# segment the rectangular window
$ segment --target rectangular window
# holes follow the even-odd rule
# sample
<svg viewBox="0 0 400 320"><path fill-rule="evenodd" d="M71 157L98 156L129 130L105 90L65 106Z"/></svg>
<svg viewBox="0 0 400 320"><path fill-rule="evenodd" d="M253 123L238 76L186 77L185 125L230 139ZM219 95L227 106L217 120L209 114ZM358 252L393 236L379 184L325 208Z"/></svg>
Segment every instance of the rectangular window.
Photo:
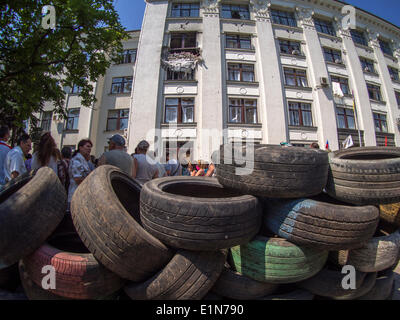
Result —
<svg viewBox="0 0 400 320"><path fill-rule="evenodd" d="M289 125L294 126L299 126L312 127L313 125L312 117L311 104L306 103L294 102L289 102Z"/></svg>
<svg viewBox="0 0 400 320"><path fill-rule="evenodd" d="M271 14L273 22L273 23L290 26L294 27L298 26L297 25L296 19L293 12L284 11L278 10L271 10Z"/></svg>
<svg viewBox="0 0 400 320"><path fill-rule="evenodd" d="M128 128L129 114L129 109L118 109L114 110L110 110L108 111L107 124L106 130L109 131L114 131L123 130L127 128Z"/></svg>
<svg viewBox="0 0 400 320"><path fill-rule="evenodd" d="M366 58L360 57L360 60L362 68L364 72L368 72L375 73L374 61L371 60Z"/></svg>
<svg viewBox="0 0 400 320"><path fill-rule="evenodd" d="M125 50L122 55L121 58L120 64L123 64L134 63L136 59L136 55L137 51L136 49L131 49L129 50Z"/></svg>
<svg viewBox="0 0 400 320"><path fill-rule="evenodd" d="M378 101L382 101L381 90L380 91L380 86L374 85L367 83L367 87L370 99Z"/></svg>
<svg viewBox="0 0 400 320"><path fill-rule="evenodd" d="M331 76L331 81L334 82L339 83L342 91L344 95L350 95L350 90L348 80L347 78L338 77L334 76Z"/></svg>
<svg viewBox="0 0 400 320"><path fill-rule="evenodd" d="M337 36L336 35L333 25L331 21L323 20L316 18L314 18L315 26L317 31L319 32L333 36Z"/></svg>
<svg viewBox="0 0 400 320"><path fill-rule="evenodd" d="M228 63L228 80L233 81L255 82L254 69L254 65L246 64L240 64Z"/></svg>
<svg viewBox="0 0 400 320"><path fill-rule="evenodd" d="M294 55L301 55L301 43L296 41L286 40L280 39L279 41L280 49L280 53L282 53Z"/></svg>
<svg viewBox="0 0 400 320"><path fill-rule="evenodd" d="M374 113L373 113L375 125L375 128L376 132L388 132L386 117L386 114Z"/></svg>
<svg viewBox="0 0 400 320"><path fill-rule="evenodd" d="M390 42L385 41L381 39L378 39L382 52L390 56L393 56L393 51L389 43Z"/></svg>
<svg viewBox="0 0 400 320"><path fill-rule="evenodd" d="M72 108L74 109L69 109L68 112L66 124L66 130L78 130L79 118L80 112L80 108Z"/></svg>
<svg viewBox="0 0 400 320"><path fill-rule="evenodd" d="M399 70L395 68L388 66L388 69L392 80L399 81Z"/></svg>
<svg viewBox="0 0 400 320"><path fill-rule="evenodd" d="M285 84L288 86L304 87L308 87L308 83L306 74L306 70L299 69L285 68L284 67L285 80Z"/></svg>
<svg viewBox="0 0 400 320"><path fill-rule="evenodd" d="M229 48L252 49L251 48L251 36L243 35L227 35L226 38L226 47Z"/></svg>
<svg viewBox="0 0 400 320"><path fill-rule="evenodd" d="M196 40L196 35L195 31L190 33L175 33L171 34L171 38L170 45L171 51L173 51L191 48L196 48L197 45Z"/></svg>
<svg viewBox="0 0 400 320"><path fill-rule="evenodd" d="M172 4L171 16L174 17L199 17L199 3L176 3Z"/></svg>
<svg viewBox="0 0 400 320"><path fill-rule="evenodd" d="M167 80L177 80L181 81L190 80L194 80L194 76L195 72L193 69L192 71L188 73L184 72L177 72L169 70L167 72Z"/></svg>
<svg viewBox="0 0 400 320"><path fill-rule="evenodd" d="M398 106L400 107L400 92L396 91L395 90L395 94Z"/></svg>
<svg viewBox="0 0 400 320"><path fill-rule="evenodd" d="M329 48L323 47L325 59L328 62L330 62L338 64L342 64L342 56L341 51Z"/></svg>
<svg viewBox="0 0 400 320"><path fill-rule="evenodd" d="M165 123L194 123L194 98L165 98Z"/></svg>
<svg viewBox="0 0 400 320"><path fill-rule="evenodd" d="M130 93L132 88L132 84L133 78L132 76L128 77L123 77L113 78L112 83L111 93L113 94L120 93Z"/></svg>
<svg viewBox="0 0 400 320"><path fill-rule="evenodd" d="M366 39L363 31L361 31L354 29L350 29L350 31L352 38L355 43L360 44L366 46L368 46L368 43Z"/></svg>
<svg viewBox="0 0 400 320"><path fill-rule="evenodd" d="M81 93L82 89L83 88L75 84L73 84L73 86L71 90L71 94L77 94Z"/></svg>
<svg viewBox="0 0 400 320"><path fill-rule="evenodd" d="M337 116L337 120L338 128L345 129L356 129L355 124L354 110L347 108L337 107L336 110Z"/></svg>
<svg viewBox="0 0 400 320"><path fill-rule="evenodd" d="M257 101L248 99L235 99L231 98L229 101L229 120L228 118L229 123L255 124L259 123L258 122L257 117Z"/></svg>
<svg viewBox="0 0 400 320"><path fill-rule="evenodd" d="M250 19L249 6L245 5L244 5L222 4L222 18L231 19L235 19L248 20Z"/></svg>
<svg viewBox="0 0 400 320"><path fill-rule="evenodd" d="M54 112L50 111L44 111L43 113L42 111L42 116L41 123L40 127L44 130L42 131L50 131L51 128L52 114Z"/></svg>

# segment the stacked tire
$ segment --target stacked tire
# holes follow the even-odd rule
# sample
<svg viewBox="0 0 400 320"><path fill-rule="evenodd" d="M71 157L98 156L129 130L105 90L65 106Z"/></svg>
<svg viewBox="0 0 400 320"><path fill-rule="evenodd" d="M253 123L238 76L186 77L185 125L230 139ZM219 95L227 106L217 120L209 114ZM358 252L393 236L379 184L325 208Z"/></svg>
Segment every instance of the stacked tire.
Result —
<svg viewBox="0 0 400 320"><path fill-rule="evenodd" d="M329 154L323 151L301 148L264 145L250 146L236 148L221 146L218 156L217 175L218 181L227 189L257 196L263 203L263 227L257 237L247 244L231 248L230 263L213 289L215 293L230 299L324 299L390 299L394 283L393 269L399 262L399 246L397 226L398 208L391 202L398 201L400 193L397 176L400 172L400 148L357 148ZM349 290L342 282L346 274L342 274L343 266L353 265L355 288ZM386 213L385 220L380 219L378 205L387 204L380 209ZM233 277L242 279L232 285ZM235 289L239 283L243 283L242 289ZM248 295L236 294L248 291ZM270 293L261 289L268 288ZM239 161L234 160L239 155Z"/></svg>
<svg viewBox="0 0 400 320"><path fill-rule="evenodd" d="M368 300L391 299L395 285L394 271L400 259L400 195L397 177L400 173L400 153L398 148L357 148L329 154L321 150L265 145L249 145L242 147L223 146L213 155L218 179L202 177L170 177L157 179L141 184L113 166L99 166L79 185L72 198L70 215L65 215L67 195L54 172L47 168L21 176L0 191L0 299L66 300L73 299L191 300L208 299L312 300L317 299L351 300L355 299ZM46 275L46 271L55 276L56 286ZM351 270L348 278L342 270Z"/></svg>

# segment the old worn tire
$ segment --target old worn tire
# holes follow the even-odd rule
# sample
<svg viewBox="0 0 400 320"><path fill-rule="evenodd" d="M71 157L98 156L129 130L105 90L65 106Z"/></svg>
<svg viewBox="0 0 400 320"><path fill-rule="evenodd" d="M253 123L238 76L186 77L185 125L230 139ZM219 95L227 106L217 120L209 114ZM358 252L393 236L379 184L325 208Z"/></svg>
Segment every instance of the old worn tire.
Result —
<svg viewBox="0 0 400 320"><path fill-rule="evenodd" d="M400 231L397 231L391 234L381 234L378 236L372 238L360 248L352 250L331 251L328 259L341 266L348 265L352 265L358 270L364 272L378 272L392 267L398 260L400 249Z"/></svg>
<svg viewBox="0 0 400 320"><path fill-rule="evenodd" d="M261 225L262 209L259 200L255 197L248 195L243 195L224 189L216 179L204 177L166 177L147 182L143 187L140 198L140 210L142 223L145 229L166 244L172 247L197 251L207 251L227 248L250 241L257 233Z"/></svg>
<svg viewBox="0 0 400 320"><path fill-rule="evenodd" d="M65 213L67 202L67 196L65 190L57 176L51 168L44 167L37 171L34 171L20 176L8 183L0 192L0 269L8 267L18 262L19 259L35 251L50 235L61 221Z"/></svg>
<svg viewBox="0 0 400 320"><path fill-rule="evenodd" d="M284 239L278 238L269 238L257 236L253 241L247 244L231 248L233 266L237 272L243 275L262 282L282 284L294 283L312 277L320 271L326 263L328 256L328 251L304 247L297 246Z"/></svg>
<svg viewBox="0 0 400 320"><path fill-rule="evenodd" d="M122 288L124 284L124 280L101 265L94 257L91 253L83 253L86 248L76 250L73 252L68 252L56 248L46 243L32 254L22 259L25 270L29 277L36 285L41 286L42 280L44 276L42 273L42 268L47 265L55 267L56 289L49 289L49 292L62 297L74 299L100 299L110 295Z"/></svg>
<svg viewBox="0 0 400 320"><path fill-rule="evenodd" d="M243 165L238 164L235 158L231 152L227 153L224 146L220 146L219 161L216 166L217 170L217 179L224 187L236 190L241 192L247 194L272 198L294 198L314 196L321 193L327 182L328 168L328 154L324 151L308 148L288 147L284 147L273 145L258 145L253 148L249 148L243 147L242 152L247 155L245 158L247 162Z"/></svg>
<svg viewBox="0 0 400 320"><path fill-rule="evenodd" d="M278 288L278 284L267 283L254 280L239 273L233 270L228 266L226 264L220 276L211 291L223 297L231 299L240 300L252 300L261 298L273 293Z"/></svg>
<svg viewBox="0 0 400 320"><path fill-rule="evenodd" d="M312 199L280 200L264 199L264 224L269 230L295 244L327 250L335 250L357 248L361 247L363 243L370 239L374 234L379 221L379 212L377 208L373 206L356 207L345 205L334 200L322 195Z"/></svg>
<svg viewBox="0 0 400 320"><path fill-rule="evenodd" d="M116 167L104 165L92 172L79 186L73 196L71 204L71 212L74 225L84 244L102 264L122 278L137 282L146 280L164 267L173 256L173 252L157 239L151 235L141 227L140 222L139 203L141 187L138 183Z"/></svg>
<svg viewBox="0 0 400 320"><path fill-rule="evenodd" d="M400 148L390 147L364 147L362 148L353 148L332 153L329 156L330 168L328 181L326 189L329 195L339 200L358 205L375 205L395 203L400 201Z"/></svg>
<svg viewBox="0 0 400 320"><path fill-rule="evenodd" d="M259 300L286 300L290 301L293 300L301 300L299 301L313 300L314 298L314 294L306 290L300 289L298 289L291 292L282 294L273 294L266 296Z"/></svg>
<svg viewBox="0 0 400 320"><path fill-rule="evenodd" d="M391 299L394 282L394 273L393 271L389 269L382 272L380 274L378 273L374 287L365 295L362 296L357 299L359 300L386 300Z"/></svg>
<svg viewBox="0 0 400 320"><path fill-rule="evenodd" d="M298 283L297 286L310 292L317 296L341 300L352 300L364 295L371 290L374 285L376 277L376 273L367 274L367 273L356 271L356 289L345 290L342 286L342 281L345 276L341 271L325 268L318 273L318 274L311 278Z"/></svg>
<svg viewBox="0 0 400 320"><path fill-rule="evenodd" d="M218 251L206 252L179 250L165 268L153 277L143 283L138 284L136 283L127 284L124 289L126 294L134 300L200 300L208 293L221 274L226 258L226 252Z"/></svg>
<svg viewBox="0 0 400 320"><path fill-rule="evenodd" d="M400 228L400 202L397 203L384 205L380 205L379 207L380 213L380 218L385 221L393 225L398 228Z"/></svg>

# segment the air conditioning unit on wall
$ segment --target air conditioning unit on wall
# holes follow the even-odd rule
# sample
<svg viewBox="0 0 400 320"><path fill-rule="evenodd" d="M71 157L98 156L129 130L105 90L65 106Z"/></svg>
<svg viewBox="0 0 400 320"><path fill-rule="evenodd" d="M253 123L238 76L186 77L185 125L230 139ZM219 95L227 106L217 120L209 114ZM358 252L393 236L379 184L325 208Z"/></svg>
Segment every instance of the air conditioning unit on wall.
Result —
<svg viewBox="0 0 400 320"><path fill-rule="evenodd" d="M324 77L320 77L320 85L323 87L328 87L329 85L328 78Z"/></svg>

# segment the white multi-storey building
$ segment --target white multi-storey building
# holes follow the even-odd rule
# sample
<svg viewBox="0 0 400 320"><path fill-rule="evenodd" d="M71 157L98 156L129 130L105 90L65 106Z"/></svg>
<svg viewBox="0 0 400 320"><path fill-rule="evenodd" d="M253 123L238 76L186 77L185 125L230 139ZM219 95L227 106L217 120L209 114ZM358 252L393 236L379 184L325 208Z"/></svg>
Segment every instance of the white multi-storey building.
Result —
<svg viewBox="0 0 400 320"><path fill-rule="evenodd" d="M193 159L207 159L215 146L210 146L210 138L222 143L222 132L228 140L275 144L286 141L296 145L308 145L316 141L324 148L328 140L331 151L339 149L343 141L350 135L356 145L373 146L377 145L400 146L400 83L399 79L400 57L400 28L370 13L357 9L355 16L356 28L346 30L341 12L345 3L334 0L164 0L146 0L146 8L141 31L133 33L133 40L125 45L126 49L137 49L136 64L114 65L96 85L98 100L95 110L80 108L79 132L65 132L64 125L61 145L74 145L80 137L89 136L95 143L95 152L98 157L107 145L106 139L118 129L127 129L128 151L133 152L139 140L146 139L163 149L179 148L184 144L191 147ZM68 95L68 107L74 109L80 103ZM125 93L130 89L129 78L133 76L132 95Z"/></svg>

